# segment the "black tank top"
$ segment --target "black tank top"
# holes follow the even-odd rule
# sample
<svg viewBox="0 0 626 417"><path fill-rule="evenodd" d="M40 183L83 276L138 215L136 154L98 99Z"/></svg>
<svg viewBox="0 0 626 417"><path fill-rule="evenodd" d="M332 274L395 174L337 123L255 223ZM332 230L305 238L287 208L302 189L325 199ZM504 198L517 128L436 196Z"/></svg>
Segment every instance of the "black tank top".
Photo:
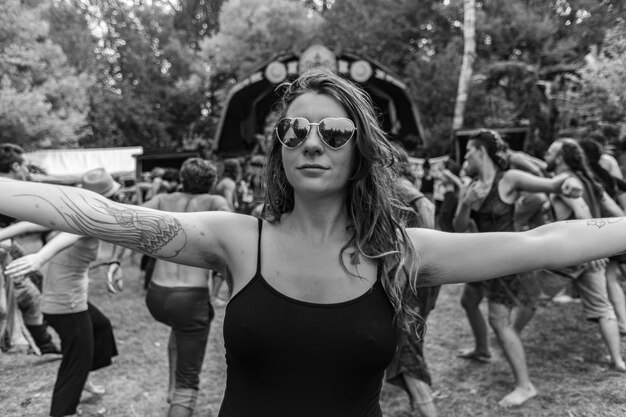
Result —
<svg viewBox="0 0 626 417"><path fill-rule="evenodd" d="M514 205L503 202L499 196L498 185L503 175L502 170L496 174L489 192L483 201L478 210L472 210L470 214L471 218L475 221L478 232L491 232L514 231Z"/></svg>
<svg viewBox="0 0 626 417"><path fill-rule="evenodd" d="M372 289L363 295L345 302L326 304L311 303L294 299L279 292L270 285L261 274L261 237L262 221L259 219L259 242L256 273L249 283L232 298L227 307L223 327L227 366L227 385L219 417L382 417L379 398L384 372L392 359L397 345L397 337L393 310L382 287L379 275Z"/></svg>

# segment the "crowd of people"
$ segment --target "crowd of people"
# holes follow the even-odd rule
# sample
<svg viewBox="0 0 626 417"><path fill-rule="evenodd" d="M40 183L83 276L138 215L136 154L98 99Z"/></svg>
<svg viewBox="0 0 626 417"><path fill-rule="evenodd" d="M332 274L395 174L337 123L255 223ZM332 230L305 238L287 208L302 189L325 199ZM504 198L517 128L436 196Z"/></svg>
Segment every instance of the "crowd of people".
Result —
<svg viewBox="0 0 626 417"><path fill-rule="evenodd" d="M106 281L112 294L122 288L121 262L126 248L144 254L141 263L147 308L154 319L170 327L168 417L192 416L196 405L201 374L214 308L226 307L223 329L228 373L219 416L382 416L379 400L383 380L404 388L416 416L434 417L437 413L431 390L432 379L424 355L427 316L435 307L442 284L465 283L461 303L476 345L459 351L459 357L481 363L492 361L487 322L492 329L513 374L514 388L498 403L504 407L520 406L538 394L527 365L521 333L534 314L538 300L555 296L542 291L542 279L580 298L584 319L596 322L608 354L608 367L626 373L626 365L621 355L620 334L626 333L626 302L620 281L626 238L622 194L626 188L619 169L598 140L557 138L541 160L510 149L495 130L479 129L468 140L462 167L450 160L438 171L427 164L422 177L418 176L406 151L382 132L371 100L359 87L327 71L312 70L286 86L279 117L264 155L213 161L190 157L178 170L155 168L145 184L137 184L135 204L119 197L124 191L105 169L96 167L84 174L77 188L30 181L22 149L12 144L0 145L1 243L12 251L3 249L4 304L0 303L0 331L6 332L8 298L14 298L37 352L62 355L52 398L51 417L76 415L83 390L103 396L104 389L90 382L89 373L111 364L118 354L110 320L88 300L88 272L103 240L115 245ZM47 233L39 251L16 253L14 238L25 233ZM488 303L488 321L484 319L479 306L484 298ZM222 283L228 283L227 298L220 298ZM440 199L433 198L435 182L442 190ZM57 333L60 346L56 346L48 325Z"/></svg>

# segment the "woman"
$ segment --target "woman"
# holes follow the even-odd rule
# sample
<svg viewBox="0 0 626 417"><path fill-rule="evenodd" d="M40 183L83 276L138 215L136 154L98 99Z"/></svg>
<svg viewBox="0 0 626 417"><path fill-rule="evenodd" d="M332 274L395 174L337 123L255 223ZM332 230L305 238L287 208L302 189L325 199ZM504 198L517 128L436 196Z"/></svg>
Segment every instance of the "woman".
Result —
<svg viewBox="0 0 626 417"><path fill-rule="evenodd" d="M104 389L94 385L87 381L89 373L110 365L114 356L118 354L111 324L107 317L88 301L89 266L98 256L100 242L97 238L61 232L50 240L38 251L15 260L6 267L6 274L12 277L22 276L38 270L47 262L48 266L43 283L42 304L45 320L53 327L60 337L62 358L52 396L50 416L55 417L75 415L83 390L99 395L104 394ZM98 193L105 200L113 196L120 187L103 168L89 171L82 176L82 188ZM33 223L21 222L0 230L0 240L27 233L47 231L51 229Z"/></svg>
<svg viewBox="0 0 626 417"><path fill-rule="evenodd" d="M382 416L379 398L383 374L396 349L396 325L413 332L422 324L407 296L417 287L485 279L539 268L564 266L612 254L626 248L626 222L621 219L603 220L602 227L582 221L550 225L522 233L455 234L416 228L405 229L397 212L404 212L395 199L391 164L393 151L378 123L370 98L353 84L327 71L307 71L286 88L281 115L267 160L267 190L264 220L239 214L218 212L172 213L114 203L86 191L57 186L0 180L0 212L121 244L169 261L210 269L229 267L233 295L227 307L224 322L228 382L219 416Z"/></svg>
<svg viewBox="0 0 626 417"><path fill-rule="evenodd" d="M469 226L471 218L474 222L479 232L502 232L514 230L514 217L515 203L524 192L562 193L563 186L568 180L568 174L559 175L552 178L542 178L517 169L507 169L506 148L497 132L490 130L480 130L469 137L465 159L467 163L467 173L476 178L461 189L458 205L453 224L457 232L465 232ZM488 362L491 356L488 349L487 329L478 305L486 292L489 303L489 323L493 329L513 372L515 380L515 389L501 400L499 404L506 407L518 406L536 395L537 391L530 380L520 333L534 313L534 296L528 287L527 277L513 274L483 282L465 284L461 303L466 312L475 340L475 348L461 352L459 356L481 362Z"/></svg>

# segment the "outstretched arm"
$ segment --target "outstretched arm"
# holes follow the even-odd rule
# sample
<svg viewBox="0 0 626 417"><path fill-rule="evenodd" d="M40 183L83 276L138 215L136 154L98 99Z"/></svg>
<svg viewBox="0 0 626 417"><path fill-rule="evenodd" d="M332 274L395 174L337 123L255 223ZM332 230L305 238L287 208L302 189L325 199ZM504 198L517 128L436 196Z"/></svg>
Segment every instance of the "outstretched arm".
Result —
<svg viewBox="0 0 626 417"><path fill-rule="evenodd" d="M420 284L425 286L451 283L468 282L494 278L512 274L540 269L554 269L579 264L613 255L626 250L626 217L614 218L578 220L553 223L524 232L468 233L463 234L442 232L425 229L408 229L409 235L420 258Z"/></svg>
<svg viewBox="0 0 626 417"><path fill-rule="evenodd" d="M520 170L525 171L534 175L542 177L544 176L543 171L547 168L547 163L540 159L531 156L523 152L509 150L509 160L511 168Z"/></svg>
<svg viewBox="0 0 626 417"><path fill-rule="evenodd" d="M26 255L13 261L7 266L5 271L9 277L14 277L20 276L37 271L44 265L60 252L74 244L82 236L68 233L60 233L44 245L40 250L35 253Z"/></svg>
<svg viewBox="0 0 626 417"><path fill-rule="evenodd" d="M539 177L520 170L512 169L505 172L503 180L510 184L512 189L519 191L538 192L562 194L568 197L576 198L582 196L582 184L574 177L568 174L560 174L550 178Z"/></svg>
<svg viewBox="0 0 626 417"><path fill-rule="evenodd" d="M44 232L51 230L49 227L42 226L38 224L29 222L25 222L21 221L8 226L0 230L0 242L9 239L25 234L29 233Z"/></svg>
<svg viewBox="0 0 626 417"><path fill-rule="evenodd" d="M220 238L222 229L227 229L230 224L221 217L231 213L200 212L192 213L174 213L159 211L137 206L117 203L85 189L2 179L0 183L0 212L21 219L44 225L50 228L81 235L86 235L139 251L158 258L194 266L212 268L218 259L224 259L224 249Z"/></svg>

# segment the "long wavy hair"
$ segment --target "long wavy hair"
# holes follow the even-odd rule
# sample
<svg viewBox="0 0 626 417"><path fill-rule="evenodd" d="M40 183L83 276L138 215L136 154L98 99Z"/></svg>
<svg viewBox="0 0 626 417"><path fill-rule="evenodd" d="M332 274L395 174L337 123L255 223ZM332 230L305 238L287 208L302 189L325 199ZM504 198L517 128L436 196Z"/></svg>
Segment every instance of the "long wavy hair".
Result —
<svg viewBox="0 0 626 417"><path fill-rule="evenodd" d="M588 180L592 186L593 192L597 198L602 198L604 189L600 182L595 178L591 170L583 149L575 139L571 138L560 138L555 141L562 144L560 152L566 165L577 175Z"/></svg>
<svg viewBox="0 0 626 417"><path fill-rule="evenodd" d="M405 230L405 223L409 213L400 202L394 186L396 179L392 165L397 158L396 152L380 126L372 101L368 94L352 83L326 70L310 70L291 83L283 85L284 91L277 121L284 117L291 103L298 97L306 93L329 95L342 104L357 129L355 136L354 170L349 178L345 196L345 208L348 215L350 238L338 256L342 267L347 271L342 255L349 248L355 248L354 257L362 256L375 261L382 269L381 278L384 289L395 310L397 323L409 332L421 335L424 330L424 320L418 315L414 297L418 284L418 257ZM266 164L267 186L263 217L271 223L279 222L284 214L292 211L294 207L294 191L285 174L282 158L282 145L273 133Z"/></svg>

